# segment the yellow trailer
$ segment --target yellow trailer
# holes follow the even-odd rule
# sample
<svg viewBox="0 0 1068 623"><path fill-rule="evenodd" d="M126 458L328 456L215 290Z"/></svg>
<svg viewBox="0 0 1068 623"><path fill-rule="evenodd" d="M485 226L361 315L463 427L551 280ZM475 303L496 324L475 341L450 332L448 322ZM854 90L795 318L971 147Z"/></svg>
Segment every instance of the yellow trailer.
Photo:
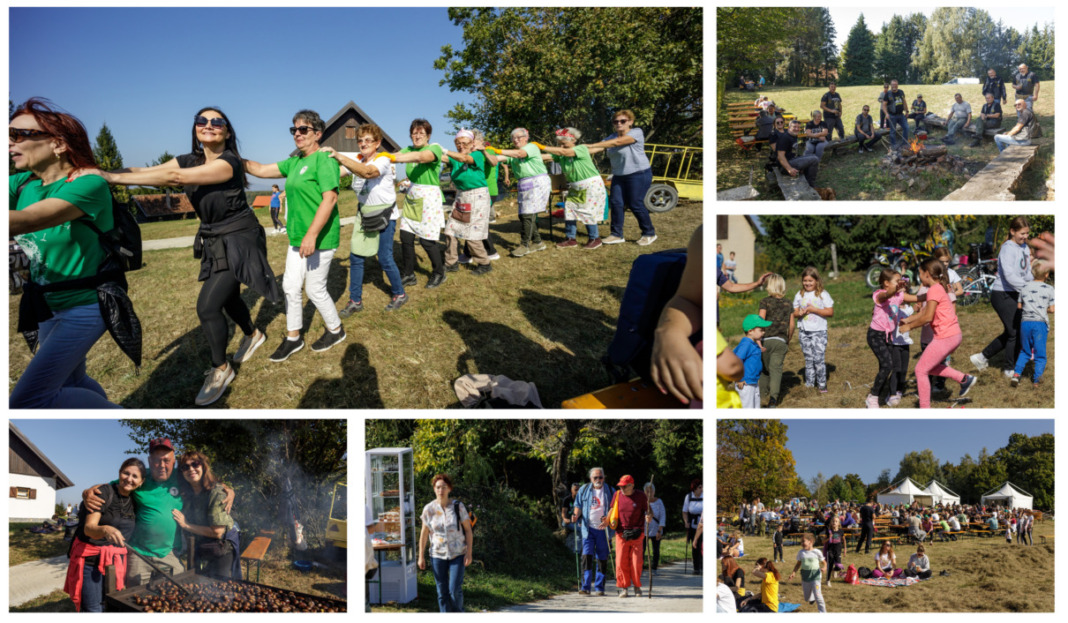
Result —
<svg viewBox="0 0 1068 623"><path fill-rule="evenodd" d="M336 483L333 490L331 506L325 536L336 548L347 548L347 483Z"/></svg>
<svg viewBox="0 0 1068 623"><path fill-rule="evenodd" d="M688 200L703 201L703 148L673 145L653 144L645 144L645 150L653 171L653 182L645 198L645 206L651 212L668 212L676 206L680 197Z"/></svg>

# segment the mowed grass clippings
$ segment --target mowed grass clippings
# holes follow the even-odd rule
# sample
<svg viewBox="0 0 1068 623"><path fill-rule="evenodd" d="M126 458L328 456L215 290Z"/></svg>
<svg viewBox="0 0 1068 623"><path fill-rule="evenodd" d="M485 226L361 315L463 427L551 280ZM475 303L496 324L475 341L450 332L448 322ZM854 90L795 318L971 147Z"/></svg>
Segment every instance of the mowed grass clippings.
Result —
<svg viewBox="0 0 1068 623"><path fill-rule="evenodd" d="M626 216L624 234L628 242L591 251L554 248L548 237L548 218L539 218L540 230L549 249L523 258L508 257L519 242L519 225L514 197L496 204L500 217L490 228L502 258L493 263L493 272L479 278L463 267L438 289L426 290L431 264L417 243L417 285L406 288L411 301L396 313L383 311L390 300L389 289L375 259L368 260L363 295L365 310L343 321L348 338L327 352L315 353L309 347L325 330L320 316L305 296L304 321L305 348L280 364L267 359L281 341L286 330L284 302L271 304L245 286L241 291L256 324L269 338L251 360L237 367L237 376L222 399L212 406L244 408L439 408L460 406L451 383L465 373L485 373L536 383L543 406L558 407L562 401L611 384L600 361L614 333L620 303L632 263L639 254L685 247L703 215L701 202L682 203L669 213L652 215L660 239L648 248L634 244L641 235L633 215ZM107 334L87 354L88 373L103 385L110 399L127 408L190 408L210 365L210 354L194 308L201 286L197 279L199 265L190 248L145 251L145 268L129 274L130 295L143 326L143 364L139 375ZM349 244L352 226L342 227L340 252L331 265L327 287L339 310L348 302ZM9 392L32 357L17 329L18 295L9 297ZM285 268L286 236L268 236L268 258L280 283ZM228 355L234 354L241 336L238 330L228 344ZM555 241L563 239L562 220L554 219ZM349 209L352 193L342 193L342 215ZM578 238L584 245L586 232L580 224ZM394 245L397 261L400 257L399 235ZM609 234L607 224L601 225L602 236Z"/></svg>
<svg viewBox="0 0 1068 623"><path fill-rule="evenodd" d="M981 148L969 148L972 137L968 135L948 148L948 153L967 160L967 176L938 170L916 174L912 185L891 175L881 161L889 146L888 136L874 147L874 153L857 154L855 144L848 145L833 154L828 150L821 160L816 186L834 188L838 200L940 200L963 184L999 154L991 137L986 138ZM766 182L764 167L769 152L766 144L761 151L743 151L734 143L726 106L717 112L717 150L716 189L720 191L749 184L752 171L752 184L760 192L762 200L782 200L781 191ZM1053 198L1046 186L1054 171L1055 104L1054 81L1041 82L1040 97L1033 107L1043 130L1043 137L1031 140L1039 149L1034 162L1028 167L1014 192L1018 200L1048 200ZM799 119L809 119L827 88L822 87L769 87L752 93L731 87L724 95L724 105L739 102L753 103L759 94L764 94ZM978 117L983 101L982 84L958 85L901 85L910 106L917 94L923 94L929 112L944 118L957 92L973 107L973 122ZM882 91L881 85L838 86L837 91L843 98L843 123L847 137L853 136L855 119L864 104L869 105L875 126L879 121L879 106L876 99ZM1014 92L1009 84L1007 88L1010 100L1003 108L1003 129L1008 132L1017 122L1012 100ZM941 146L946 129L929 127L928 145ZM914 130L914 121L909 120L910 138Z"/></svg>
<svg viewBox="0 0 1068 623"><path fill-rule="evenodd" d="M988 538L966 537L957 541L926 543L926 551L934 574L932 578L907 587L890 588L864 585L849 585L835 579L828 589L825 576L822 592L828 612L969 612L1054 612L1054 575L1055 577L1054 520L1045 520L1034 523L1034 547L1006 543L1002 533ZM817 606L804 601L799 574L791 581L786 581L795 564L800 546L784 546L785 563L776 565L782 575L779 591L780 602L801 603L800 612L817 612ZM770 533L767 537L745 536L744 541L746 555L738 561L747 574L747 589L759 596L760 584L749 576L757 559L761 557L772 559L773 548ZM842 565L874 568L875 543L869 554L854 554L855 541L850 540L849 547L843 549ZM901 541L894 548L898 567L904 568L917 547ZM949 571L948 577L939 575L944 570Z"/></svg>
<svg viewBox="0 0 1068 623"><path fill-rule="evenodd" d="M787 408L862 408L878 370L878 363L866 340L873 309L872 290L865 285L863 273L845 273L837 280L824 279L824 286L834 300L834 316L829 319L828 342L826 357L829 393L821 394L815 389L804 387L804 360L796 330L785 359L780 406ZM967 374L976 374L979 380L966 397L957 401L959 384L949 379L946 385L951 392L950 398L932 399L931 407L998 408L1054 408L1055 356L1055 320L1053 314L1047 345L1047 366L1038 389L1032 386L1029 365L1018 388L1011 388L1001 371L1002 355L996 355L986 370L978 373L968 358L984 348L1004 330L990 303L980 302L968 307L956 307L964 339L962 344L951 356L951 366ZM758 313L759 303L767 294L762 289L740 295L721 292L719 301L720 329L733 349L744 335L741 326L745 315ZM920 355L920 329L915 329L909 333L914 342L910 350L908 387L898 409L918 408L914 369ZM798 278L787 279L786 300L791 301L801 285ZM762 404L766 404L768 397L762 395Z"/></svg>

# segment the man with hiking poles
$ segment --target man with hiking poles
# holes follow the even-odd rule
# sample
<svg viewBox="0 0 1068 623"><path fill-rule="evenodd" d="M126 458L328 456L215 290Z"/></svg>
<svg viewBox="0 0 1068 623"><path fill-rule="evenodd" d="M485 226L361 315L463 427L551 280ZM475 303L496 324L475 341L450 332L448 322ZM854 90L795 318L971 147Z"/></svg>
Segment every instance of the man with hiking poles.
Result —
<svg viewBox="0 0 1068 623"><path fill-rule="evenodd" d="M589 472L590 482L582 486L575 497L573 516L573 521L577 523L577 532L582 540L582 574L579 594L586 595L592 594L604 597L605 570L609 555L609 540L611 533L606 520L615 492L613 488L605 483L604 468L594 467Z"/></svg>

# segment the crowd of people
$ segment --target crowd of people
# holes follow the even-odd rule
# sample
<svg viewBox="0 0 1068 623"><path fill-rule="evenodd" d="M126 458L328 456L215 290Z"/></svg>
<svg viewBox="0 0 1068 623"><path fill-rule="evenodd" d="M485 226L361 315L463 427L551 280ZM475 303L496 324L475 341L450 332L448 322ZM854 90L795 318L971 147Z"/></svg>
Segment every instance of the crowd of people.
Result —
<svg viewBox="0 0 1068 623"><path fill-rule="evenodd" d="M124 295L127 287L123 276L104 275L100 267L108 258L98 232L114 230L110 185L183 186L201 223L194 244L202 286L195 309L210 350L211 366L194 401L199 407L217 402L237 375L233 365L248 361L267 339L266 327L256 327L241 294L242 283L273 304L285 300L286 332L269 360L283 362L304 348L303 295L307 295L321 316L326 331L310 345L312 351L323 352L347 339L342 320L362 311L365 258L376 256L392 293L386 311L396 311L409 301L405 288L416 285L416 239L430 260L431 272L425 288L438 288L466 262L477 276L488 274L498 256L490 240L489 223L498 197L497 166L509 166L517 175L521 242L511 255L519 258L546 248L538 233L537 216L549 207L551 186L544 162L558 162L570 186L565 201L566 238L556 247L592 249L622 243L625 210L633 212L642 232L636 244L648 247L658 238L644 202L653 174L633 111L621 110L612 115L613 133L601 141L580 146L581 130L569 127L556 131L557 147L532 142L526 128L511 131L512 149L493 149L478 130L460 130L453 151L431 142L432 124L420 118L410 124L411 145L394 154L380 151L383 131L372 123L356 129L360 152L354 159L321 145L326 125L317 112L305 109L294 114L290 129L298 155L265 164L240 156L234 123L217 107L204 107L194 114L189 152L155 166L106 171L98 169L84 126L74 117L35 97L13 111L9 133L10 157L19 173L10 177L10 232L28 259L29 275L20 312L19 331L39 328L39 347L10 395L11 408L117 408L86 370L86 354L109 326L97 303L97 290L105 280L116 282ZM350 243L349 297L340 313L326 286L330 267L341 244L338 199L342 165L352 174L352 188L359 200L359 218ZM273 228L289 238L281 288L268 260L265 231L245 197L249 176L286 179L284 191L274 184L270 203ZM445 206L439 175L447 167L459 192L455 205ZM613 173L610 194L590 156L606 151ZM242 333L240 344L228 359L228 318ZM608 197L611 235L601 239L597 225ZM393 256L394 231L399 230L402 254L399 267ZM577 221L584 223L589 241L581 246L576 242ZM405 164L407 177L398 194L396 164ZM288 205L284 222L278 217L283 201ZM459 240L465 241L466 254L459 253Z"/></svg>
<svg viewBox="0 0 1068 623"><path fill-rule="evenodd" d="M150 440L148 467L138 458L127 459L121 464L116 481L91 487L83 492L83 500L69 554L70 560L63 589L71 598L77 611L103 612L105 567L114 566L117 590L145 584L162 572L173 575L186 571L182 558L187 553L184 536L194 536L196 572L221 579L240 578L239 544L237 526L230 513L235 493L213 475L208 457L199 451L186 451L176 460L175 448L168 438Z"/></svg>
<svg viewBox="0 0 1068 623"><path fill-rule="evenodd" d="M863 404L868 408L900 405L906 391L915 329L920 328L920 356L913 370L919 408L930 408L932 395L951 396L944 379L948 378L960 384L957 399L965 397L978 381L977 377L950 367L950 358L963 342L963 330L956 311L956 298L963 293L960 276L950 267L952 255L946 247L938 247L915 270L921 287L910 293L911 280L906 271L885 267L878 276L878 286L872 295L873 309L866 340L876 360L877 371ZM828 393L826 355L829 329L827 319L834 316L834 299L826 289L818 269L811 266L801 272L801 288L788 303L784 277L770 272L749 286L763 285L767 292L756 312L746 315L741 326L745 335L732 350L742 367L742 374L732 378L742 408L775 408L781 404L784 360L796 329L805 363L804 386ZM1011 220L1008 236L999 249L997 279L992 288L991 303L1004 329L984 350L969 357L977 372L986 369L995 356L1002 353L1004 374L1013 389L1019 385L1028 365L1032 363L1031 383L1037 388L1046 369L1049 314L1055 312L1054 289L1048 282L1053 266L1051 259L1033 258L1029 244L1031 222L1023 215Z"/></svg>

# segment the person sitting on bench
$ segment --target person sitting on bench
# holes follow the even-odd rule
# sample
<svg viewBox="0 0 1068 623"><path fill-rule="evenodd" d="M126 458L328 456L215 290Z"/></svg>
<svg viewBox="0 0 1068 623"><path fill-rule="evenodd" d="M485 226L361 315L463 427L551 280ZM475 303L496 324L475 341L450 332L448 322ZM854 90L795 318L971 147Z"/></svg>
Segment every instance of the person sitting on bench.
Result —
<svg viewBox="0 0 1068 623"><path fill-rule="evenodd" d="M782 116L773 101L769 101L764 112L762 112L755 122L757 128L757 132L755 138L756 141L766 141L770 139L776 127L776 123L783 120ZM763 147L758 143L756 147L758 151Z"/></svg>
<svg viewBox="0 0 1068 623"><path fill-rule="evenodd" d="M995 100L993 93L988 92L985 96L986 101L981 110L980 118L976 120L973 126L973 130L976 136L970 146L975 147L981 146L987 129L1000 129L1002 125L1002 111L1001 104Z"/></svg>
<svg viewBox="0 0 1068 623"><path fill-rule="evenodd" d="M872 146L881 139L876 136L873 124L873 119L869 113L870 109L868 105L864 105L861 114L857 115L855 122L855 134L858 145L857 153L863 153L865 150L869 152L873 151Z"/></svg>
<svg viewBox="0 0 1068 623"><path fill-rule="evenodd" d="M1031 145L1031 135L1035 122L1035 117L1032 111L1027 107L1027 103L1022 99L1017 99L1015 102L1018 118L1017 124L1008 133L995 135L994 138L995 144L1001 153L1007 147L1013 145Z"/></svg>
<svg viewBox="0 0 1068 623"><path fill-rule="evenodd" d="M911 107L912 111L908 116L909 119L913 119L915 122L915 130L919 131L922 129L926 133L926 126L924 122L927 112L927 107L925 102L924 102L922 94L918 94L912 103Z"/></svg>
<svg viewBox="0 0 1068 623"><path fill-rule="evenodd" d="M776 146L776 162L788 175L795 177L803 173L810 186L814 187L819 168L819 157L812 155L795 156L794 151L794 145L800 132L800 122L796 119L790 121L787 132L779 134Z"/></svg>
<svg viewBox="0 0 1068 623"><path fill-rule="evenodd" d="M947 136L942 139L942 142L949 145L955 144L953 137L965 128L970 125L972 116L972 111L969 103L964 102L960 93L956 93L954 97L955 101L947 114L948 119L947 126Z"/></svg>
<svg viewBox="0 0 1068 623"><path fill-rule="evenodd" d="M811 112L812 119L806 124L803 136L808 139L804 154L806 155L814 155L821 159L827 145L830 132L828 125L822 118L822 111L815 110Z"/></svg>

